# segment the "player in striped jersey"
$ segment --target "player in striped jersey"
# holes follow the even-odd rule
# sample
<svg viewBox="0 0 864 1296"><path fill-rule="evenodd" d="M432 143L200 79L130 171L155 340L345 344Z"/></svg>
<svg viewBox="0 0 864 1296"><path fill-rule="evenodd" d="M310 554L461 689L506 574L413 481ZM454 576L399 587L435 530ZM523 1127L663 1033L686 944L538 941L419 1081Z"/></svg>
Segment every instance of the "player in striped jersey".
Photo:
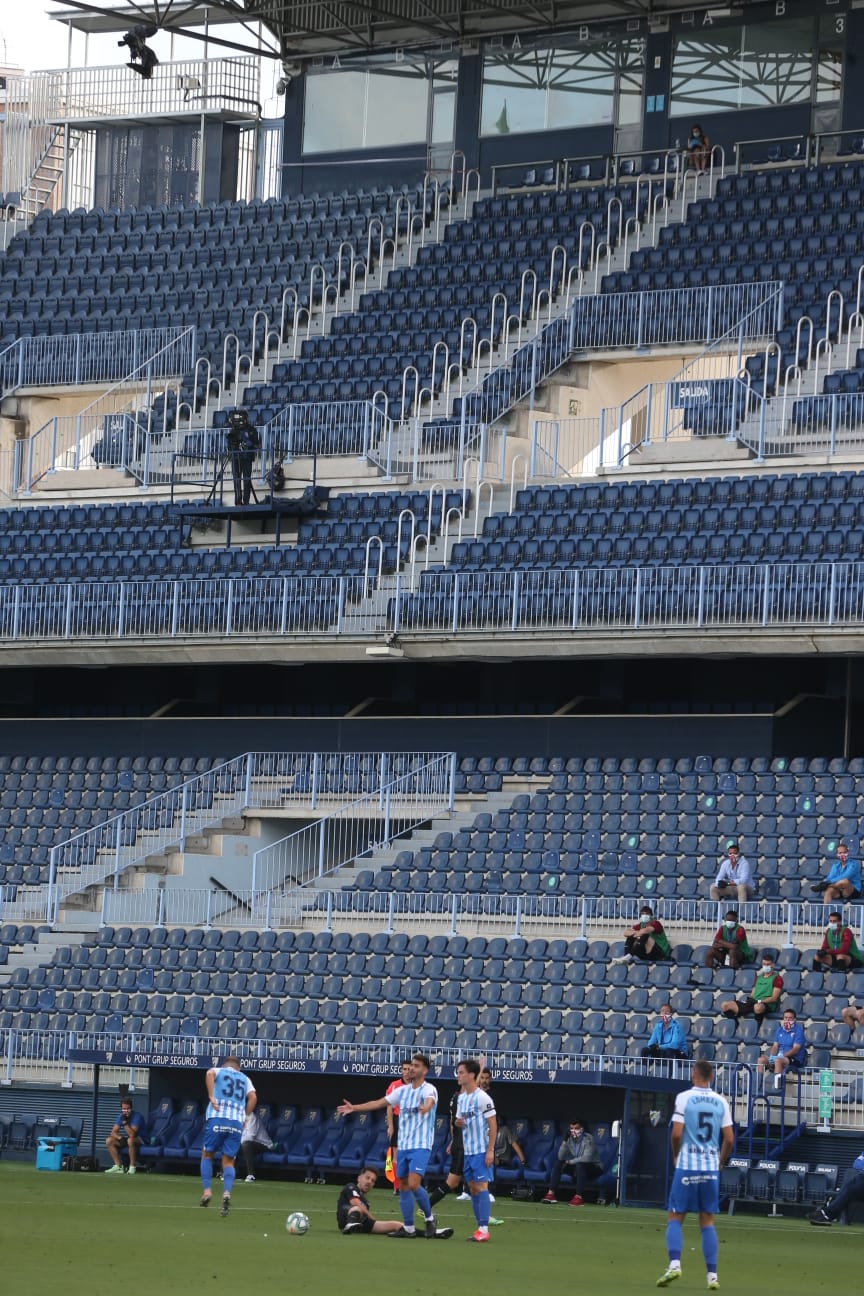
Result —
<svg viewBox="0 0 864 1296"><path fill-rule="evenodd" d="M669 1258L668 1268L657 1282L657 1287L666 1287L681 1276L681 1255L683 1244L683 1221L687 1212L698 1211L701 1230L702 1248L707 1270L707 1288L712 1291L719 1287L717 1272L718 1241L713 1219L719 1207L719 1173L731 1154L734 1142L732 1117L727 1100L712 1089L713 1067L706 1060L698 1060L692 1068L692 1087L677 1096L673 1113L670 1140L672 1158L675 1169L669 1197L666 1239Z"/></svg>
<svg viewBox="0 0 864 1296"><path fill-rule="evenodd" d="M427 1191L421 1184L433 1145L438 1097L437 1090L426 1080L430 1059L419 1052L411 1057L411 1082L391 1090L382 1098L359 1104L345 1100L337 1109L342 1115L399 1106L399 1132L396 1172L400 1195L400 1206L404 1223L402 1229L390 1237L415 1237L414 1213L415 1201L425 1218L425 1238L436 1237L436 1223Z"/></svg>
<svg viewBox="0 0 864 1296"><path fill-rule="evenodd" d="M490 1095L477 1084L481 1066L475 1058L458 1062L456 1074L461 1091L458 1099L456 1125L461 1129L464 1152L464 1176L468 1186L477 1227L470 1241L480 1243L489 1241L490 1203L489 1184L494 1174L494 1152L497 1129L497 1122L494 1104Z"/></svg>
<svg viewBox="0 0 864 1296"><path fill-rule="evenodd" d="M201 1158L201 1176L203 1192L200 1204L204 1207L209 1206L212 1190L213 1154L218 1151L222 1157L223 1189L221 1215L226 1216L230 1210L231 1192L235 1177L235 1158L240 1147L243 1127L246 1117L256 1108L257 1096L251 1081L241 1070L238 1057L229 1056L222 1066L209 1069L206 1078L208 1102Z"/></svg>

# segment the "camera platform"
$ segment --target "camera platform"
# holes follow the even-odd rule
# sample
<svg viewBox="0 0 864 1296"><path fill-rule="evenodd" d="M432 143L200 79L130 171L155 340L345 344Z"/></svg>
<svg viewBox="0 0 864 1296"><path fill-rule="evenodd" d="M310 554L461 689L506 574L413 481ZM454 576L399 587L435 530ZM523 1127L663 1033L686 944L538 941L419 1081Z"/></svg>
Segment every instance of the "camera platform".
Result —
<svg viewBox="0 0 864 1296"><path fill-rule="evenodd" d="M181 522L184 540L188 538L196 524L205 524L215 521L225 521L227 526L226 546L230 548L233 521L249 522L259 518L262 523L275 519L275 544L280 544L282 519L301 519L315 516L325 510L330 493L330 487L309 484L299 495L284 495L268 494L256 502L245 505L228 504L217 499L200 503L192 501L174 504L175 511Z"/></svg>

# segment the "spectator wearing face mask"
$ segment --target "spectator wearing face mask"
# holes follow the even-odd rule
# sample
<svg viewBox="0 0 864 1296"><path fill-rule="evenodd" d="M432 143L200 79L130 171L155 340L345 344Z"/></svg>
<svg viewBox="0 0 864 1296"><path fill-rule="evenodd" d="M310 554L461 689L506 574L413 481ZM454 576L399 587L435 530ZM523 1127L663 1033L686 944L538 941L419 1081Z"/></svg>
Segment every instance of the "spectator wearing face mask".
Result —
<svg viewBox="0 0 864 1296"><path fill-rule="evenodd" d="M862 890L862 869L860 861L850 856L849 849L844 841L837 846L836 858L832 863L827 877L823 880L810 885L811 892L817 895L821 893L823 903L827 904L840 901L851 901L859 898Z"/></svg>
<svg viewBox="0 0 864 1296"><path fill-rule="evenodd" d="M783 987L782 977L776 972L773 956L763 953L760 965L756 972L754 984L751 994L741 999L724 1001L721 1005L721 1011L725 1017L736 1020L741 1017L754 1016L760 1025L764 1018L777 1010Z"/></svg>
<svg viewBox="0 0 864 1296"><path fill-rule="evenodd" d="M660 1019L654 1026L646 1048L642 1052L642 1058L687 1058L689 1054L686 1038L680 1023L675 1020L671 1006L668 1002L660 1007Z"/></svg>
<svg viewBox="0 0 864 1296"><path fill-rule="evenodd" d="M545 1204L555 1204L562 1174L566 1172L573 1178L574 1193L569 1202L571 1206L583 1206L582 1193L587 1183L599 1174L600 1166L594 1138L585 1128L581 1119L570 1122L569 1133L559 1146L556 1160L551 1171L548 1191L542 1200Z"/></svg>
<svg viewBox="0 0 864 1296"><path fill-rule="evenodd" d="M744 964L753 962L754 953L748 942L745 930L738 920L738 913L734 910L729 910L715 936L712 944L706 952L704 962L705 967L713 969L719 966L727 965L736 970Z"/></svg>
<svg viewBox="0 0 864 1296"><path fill-rule="evenodd" d="M652 910L647 906L642 906L639 921L624 932L625 953L611 961L611 965L627 963L637 959L651 961L668 960L672 958L670 943L661 922L654 918Z"/></svg>
<svg viewBox="0 0 864 1296"><path fill-rule="evenodd" d="M690 130L687 141L687 147L690 164L697 172L703 172L708 168L711 150L709 141L700 124L694 123Z"/></svg>
<svg viewBox="0 0 864 1296"><path fill-rule="evenodd" d="M840 912L833 912L829 914L828 924L821 948L815 955L813 962L813 969L819 971L847 971L864 965L864 960L855 940L854 934L849 926L844 926Z"/></svg>
<svg viewBox="0 0 864 1296"><path fill-rule="evenodd" d="M768 1066L773 1064L775 1089L780 1089L784 1074L788 1068L799 1069L804 1065L806 1057L806 1042L803 1028L797 1021L794 1009L784 1009L782 1023L778 1025L770 1052L760 1055L757 1064L757 1072L762 1076Z"/></svg>

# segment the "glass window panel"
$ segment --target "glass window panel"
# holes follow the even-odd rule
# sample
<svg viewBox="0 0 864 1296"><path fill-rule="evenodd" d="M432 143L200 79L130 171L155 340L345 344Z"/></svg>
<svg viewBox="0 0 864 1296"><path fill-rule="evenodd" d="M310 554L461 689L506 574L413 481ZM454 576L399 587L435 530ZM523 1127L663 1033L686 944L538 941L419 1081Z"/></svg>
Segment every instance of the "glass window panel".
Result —
<svg viewBox="0 0 864 1296"><path fill-rule="evenodd" d="M455 60L442 60L434 66L424 60L394 62L392 58L374 57L361 66L310 73L306 81L306 100L303 139L303 153L385 147L426 141L430 81L434 74L437 85L455 86L457 67Z"/></svg>
<svg viewBox="0 0 864 1296"><path fill-rule="evenodd" d="M785 20L758 27L734 28L712 33L709 39L680 38L675 42L670 112L703 114L709 105L717 110L775 106L809 101L813 54L814 24L811 18Z"/></svg>
<svg viewBox="0 0 864 1296"><path fill-rule="evenodd" d="M840 101L843 76L843 55L840 49L820 49L817 54L817 75L816 98L818 104L835 103Z"/></svg>
<svg viewBox="0 0 864 1296"><path fill-rule="evenodd" d="M612 121L617 66L628 66L641 81L641 69L644 65L644 41L632 41L590 49L531 49L512 54L488 53L485 58L481 115L481 134L487 135L570 128Z"/></svg>
<svg viewBox="0 0 864 1296"><path fill-rule="evenodd" d="M484 77L481 116L481 133L486 135L505 134L516 132L545 130L546 93L544 88L536 84L529 68L513 67L498 63L488 80Z"/></svg>
<svg viewBox="0 0 864 1296"><path fill-rule="evenodd" d="M363 146L369 148L425 141L427 132L427 113L429 85L424 69L413 69L407 66L403 69L394 69L389 72L369 73L366 123Z"/></svg>
<svg viewBox="0 0 864 1296"><path fill-rule="evenodd" d="M433 99L432 128L432 144L450 143L454 139L455 121L455 108L456 98L455 89L435 93Z"/></svg>
<svg viewBox="0 0 864 1296"><path fill-rule="evenodd" d="M637 74L630 73L622 74L619 81L619 88L617 126L639 125L642 119L643 77L641 69Z"/></svg>
<svg viewBox="0 0 864 1296"><path fill-rule="evenodd" d="M362 149L365 119L366 71L343 71L334 73L309 75L306 80L303 149L305 153Z"/></svg>

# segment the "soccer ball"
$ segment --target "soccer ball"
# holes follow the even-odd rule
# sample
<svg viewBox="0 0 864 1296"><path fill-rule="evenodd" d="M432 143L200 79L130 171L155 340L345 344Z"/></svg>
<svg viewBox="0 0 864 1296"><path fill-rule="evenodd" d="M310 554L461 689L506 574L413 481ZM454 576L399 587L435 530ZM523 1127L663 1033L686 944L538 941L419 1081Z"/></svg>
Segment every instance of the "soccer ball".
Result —
<svg viewBox="0 0 864 1296"><path fill-rule="evenodd" d="M296 1211L289 1214L286 1220L286 1228L289 1234L296 1235L303 1235L309 1230L309 1221L307 1216L301 1212Z"/></svg>

